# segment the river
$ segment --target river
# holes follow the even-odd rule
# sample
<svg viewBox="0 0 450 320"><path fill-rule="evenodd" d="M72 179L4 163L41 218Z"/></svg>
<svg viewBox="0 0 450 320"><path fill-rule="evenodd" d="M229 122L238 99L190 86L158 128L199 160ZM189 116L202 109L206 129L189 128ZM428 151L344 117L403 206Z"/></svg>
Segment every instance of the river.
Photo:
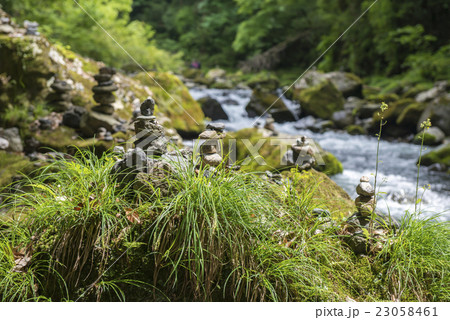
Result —
<svg viewBox="0 0 450 320"><path fill-rule="evenodd" d="M406 210L413 212L414 208L417 171L416 161L419 155L420 146L408 143L398 142L391 142L382 140L380 144L379 166L377 179L379 196L377 209L396 217L402 216ZM301 130L294 128L303 120L281 124L275 124L276 129L280 132L295 135L305 135L314 139L326 150L334 154L342 163L344 167L344 172L330 177L353 197L357 197L355 189L362 175L372 176L371 183L375 172L376 162L377 138L367 136L353 136L344 132L330 131L323 133L315 133L308 130ZM420 167L419 197L423 196L422 201L419 205L423 215L427 216L434 213L442 213L442 219L450 221L450 175L443 173L431 171L424 167ZM239 89L228 90L199 88L191 88L190 93L196 99L209 96L219 101L229 117L229 121L219 121L225 123L227 130L232 131L252 127L256 119L247 117L245 107L250 100L251 90ZM300 107L296 104L283 97L283 100L289 108L295 109ZM430 189L425 190L421 187L429 185ZM427 147L426 152L434 148Z"/></svg>

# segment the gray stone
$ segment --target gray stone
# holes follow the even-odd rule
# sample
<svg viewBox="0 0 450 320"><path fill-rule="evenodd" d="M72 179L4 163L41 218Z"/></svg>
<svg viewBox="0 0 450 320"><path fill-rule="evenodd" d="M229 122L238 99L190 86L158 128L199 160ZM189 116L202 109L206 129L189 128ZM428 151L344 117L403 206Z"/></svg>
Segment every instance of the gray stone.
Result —
<svg viewBox="0 0 450 320"><path fill-rule="evenodd" d="M372 186L369 182L362 182L357 186L356 190L357 194L363 196L374 196L375 192L375 191Z"/></svg>
<svg viewBox="0 0 450 320"><path fill-rule="evenodd" d="M0 34L9 34L14 32L14 28L10 25L3 24L1 25L0 26Z"/></svg>
<svg viewBox="0 0 450 320"><path fill-rule="evenodd" d="M227 120L229 119L221 104L215 99L208 97L203 98L198 100L200 104L204 115L214 121L217 120Z"/></svg>
<svg viewBox="0 0 450 320"><path fill-rule="evenodd" d="M52 83L51 88L57 92L61 92L62 93L67 92L72 90L72 86L67 82L65 81L57 80Z"/></svg>
<svg viewBox="0 0 450 320"><path fill-rule="evenodd" d="M108 131L115 132L114 128L120 125L120 122L113 117L113 116L100 113L92 111L93 112L85 113L82 117L80 123L80 128L83 135L91 137L96 133L98 127L105 127Z"/></svg>
<svg viewBox="0 0 450 320"><path fill-rule="evenodd" d="M431 122L434 127L438 127L444 132L446 136L450 136L450 101L445 98L441 98L438 102L433 103L428 106L422 114L417 124L417 132L420 132L421 130L420 126L422 122L429 118Z"/></svg>
<svg viewBox="0 0 450 320"><path fill-rule="evenodd" d="M0 150L5 150L9 148L9 141L4 138L0 137Z"/></svg>
<svg viewBox="0 0 450 320"><path fill-rule="evenodd" d="M142 103L140 107L141 115L144 116L153 116L155 107L155 103L154 99L150 98L148 98Z"/></svg>
<svg viewBox="0 0 450 320"><path fill-rule="evenodd" d="M92 90L95 93L108 93L113 92L118 90L118 88L117 86L113 84L114 85L104 86L100 86L98 85L93 87Z"/></svg>
<svg viewBox="0 0 450 320"><path fill-rule="evenodd" d="M202 162L204 165L208 165L214 167L215 167L221 164L223 160L221 156L219 154L215 153L215 154L204 155L202 158Z"/></svg>
<svg viewBox="0 0 450 320"><path fill-rule="evenodd" d="M105 74L109 75L113 76L112 75L116 74L116 72L115 68L109 67L103 67L99 69L99 74Z"/></svg>
<svg viewBox="0 0 450 320"><path fill-rule="evenodd" d="M114 113L114 108L112 105L108 104L103 104L101 105L93 106L92 111L108 115L113 115Z"/></svg>
<svg viewBox="0 0 450 320"><path fill-rule="evenodd" d="M105 105L114 103L116 99L114 95L110 93L95 93L93 97L96 102L101 104L105 104Z"/></svg>
<svg viewBox="0 0 450 320"><path fill-rule="evenodd" d="M348 126L352 124L353 124L354 121L352 113L350 110L341 110L343 111L338 111L333 113L332 118L332 120L335 126L340 129L343 129Z"/></svg>
<svg viewBox="0 0 450 320"><path fill-rule="evenodd" d="M225 124L221 123L209 123L206 127L206 129L214 130L218 132L223 132L225 128Z"/></svg>
<svg viewBox="0 0 450 320"><path fill-rule="evenodd" d="M125 150L124 147L120 146L115 146L113 150L113 153L117 156L123 156L125 154Z"/></svg>
<svg viewBox="0 0 450 320"><path fill-rule="evenodd" d="M15 127L7 129L0 128L0 137L8 141L9 145L9 146L6 150L6 151L19 152L23 152L23 146L21 138L19 133L19 129Z"/></svg>
<svg viewBox="0 0 450 320"><path fill-rule="evenodd" d="M94 74L94 78L99 84L102 83L108 82L112 79L112 75L110 74L96 74L95 76Z"/></svg>

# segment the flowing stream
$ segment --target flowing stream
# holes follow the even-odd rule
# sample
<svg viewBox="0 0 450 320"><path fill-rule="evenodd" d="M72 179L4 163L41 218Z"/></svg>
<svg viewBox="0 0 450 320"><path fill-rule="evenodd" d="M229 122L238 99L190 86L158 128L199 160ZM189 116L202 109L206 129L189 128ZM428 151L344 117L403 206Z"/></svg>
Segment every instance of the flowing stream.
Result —
<svg viewBox="0 0 450 320"><path fill-rule="evenodd" d="M390 142L382 140L380 144L380 150L377 189L379 193L378 209L399 218L407 210L414 211L417 169L415 164L419 155L420 146L408 143L396 142ZM331 177L334 181L347 191L352 198L357 197L355 187L359 182L359 178L363 175L372 176L371 181L373 185L373 174L375 173L376 161L377 138L367 136L353 136L343 132L330 131L323 133L314 133L308 130L300 130L295 128L295 124L300 124L302 120L275 125L278 131L294 135L305 135L314 139L326 150L334 154L342 163L344 167L344 173ZM226 124L227 130L232 131L253 127L256 118L247 117L245 107L250 100L251 90L237 89L230 90L195 88L191 88L190 93L196 99L208 96L219 101L229 117L229 121L219 121ZM424 198L419 205L424 215L435 213L443 213L442 218L450 221L450 178L448 174L431 171L424 167L420 167L419 198ZM282 99L291 110L298 109L299 105L283 97ZM425 190L421 187L429 185L430 189ZM426 152L434 148L428 147ZM265 119L261 119L262 124Z"/></svg>

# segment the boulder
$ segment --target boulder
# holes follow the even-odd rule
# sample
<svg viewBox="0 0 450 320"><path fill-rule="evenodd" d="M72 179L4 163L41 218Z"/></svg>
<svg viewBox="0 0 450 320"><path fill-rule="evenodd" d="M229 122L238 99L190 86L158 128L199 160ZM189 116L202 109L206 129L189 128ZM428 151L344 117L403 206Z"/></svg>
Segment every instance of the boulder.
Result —
<svg viewBox="0 0 450 320"><path fill-rule="evenodd" d="M358 118L363 119L372 118L375 112L380 110L380 105L379 103L375 103L363 102L356 110L354 113Z"/></svg>
<svg viewBox="0 0 450 320"><path fill-rule="evenodd" d="M277 95L263 90L255 89L252 94L250 101L246 107L246 110L249 117L255 117L263 115L267 110L269 114L273 117L275 121L281 123L291 121L295 121L296 119L295 115L292 112L285 104L282 99L279 99Z"/></svg>
<svg viewBox="0 0 450 320"><path fill-rule="evenodd" d="M335 126L339 129L343 129L348 126L353 124L354 120L351 110L341 110L343 111L338 111L333 113L332 120L333 121Z"/></svg>
<svg viewBox="0 0 450 320"><path fill-rule="evenodd" d="M358 125L350 125L346 127L345 126L344 130L351 135L366 135L367 133L367 131L362 127Z"/></svg>
<svg viewBox="0 0 450 320"><path fill-rule="evenodd" d="M8 151L15 152L23 152L23 146L21 138L19 133L19 129L15 127L7 129L0 128L0 138L2 138L8 142L8 147L4 150Z"/></svg>
<svg viewBox="0 0 450 320"><path fill-rule="evenodd" d="M337 90L341 92L344 97L348 97L353 96L361 98L363 97L362 90L362 80L357 76L353 74L339 71L327 73L323 73L313 70L306 73L301 79L294 84L293 89L294 92L299 92L305 89L316 86L325 81L326 80L330 80L337 89Z"/></svg>
<svg viewBox="0 0 450 320"><path fill-rule="evenodd" d="M433 126L438 127L444 132L446 136L450 136L450 101L445 98L441 98L439 101L429 104L425 109L421 115L417 124L417 131L420 131L420 126L422 122L429 118Z"/></svg>
<svg viewBox="0 0 450 320"><path fill-rule="evenodd" d="M92 111L93 112L88 112L84 114L81 118L80 125L80 129L83 135L87 137L91 137L97 133L98 128L103 127L108 131L113 132L115 127L120 125L120 122L113 117L113 116L100 113Z"/></svg>
<svg viewBox="0 0 450 320"><path fill-rule="evenodd" d="M423 155L421 160L421 164L425 166L430 166L434 164L438 164L442 165L443 168L446 169L450 170L450 143L447 143L434 150L427 153Z"/></svg>
<svg viewBox="0 0 450 320"><path fill-rule="evenodd" d="M217 100L210 97L205 97L198 100L201 106L202 110L206 117L209 117L212 121L224 119L222 120L229 120L228 116L221 105Z"/></svg>
<svg viewBox="0 0 450 320"><path fill-rule="evenodd" d="M414 138L414 143L419 144L421 144L423 137L423 144L432 146L433 145L438 145L442 143L445 138L445 135L442 130L441 130L437 127L431 127L427 130L426 131L424 135L423 133L423 129L421 132L417 133L415 137Z"/></svg>
<svg viewBox="0 0 450 320"><path fill-rule="evenodd" d="M417 132L416 129L417 124L421 116L421 115L425 109L425 104L419 103L413 103L409 105L400 113L400 114L397 118L396 122L398 126L406 128L411 132Z"/></svg>
<svg viewBox="0 0 450 320"><path fill-rule="evenodd" d="M210 79L215 80L219 78L222 78L226 76L226 71L222 69L218 68L213 68L215 69L210 69L205 76L206 79Z"/></svg>
<svg viewBox="0 0 450 320"><path fill-rule="evenodd" d="M444 94L449 86L447 81L440 81L435 84L434 87L428 90L424 91L420 93L415 97L416 101L421 102L428 102L433 100Z"/></svg>
<svg viewBox="0 0 450 320"><path fill-rule="evenodd" d="M302 115L312 115L324 119L331 119L334 112L343 110L344 104L344 99L342 93L338 91L332 82L327 80L318 85L302 90L297 96L293 97L300 102Z"/></svg>
<svg viewBox="0 0 450 320"><path fill-rule="evenodd" d="M4 138L0 137L0 150L5 150L9 148L9 141Z"/></svg>
<svg viewBox="0 0 450 320"><path fill-rule="evenodd" d="M325 78L330 80L341 93L345 97L356 96L354 97L363 98L362 89L362 80L357 76L353 74L344 72L337 71L335 72L325 73Z"/></svg>
<svg viewBox="0 0 450 320"><path fill-rule="evenodd" d="M388 136L395 137L404 136L410 134L408 128L399 127L397 124L397 119L404 110L410 105L416 102L412 99L401 99L388 105L388 109L383 113L383 119L386 123L383 127L383 134ZM378 132L381 118L381 110L374 112L371 124L370 132Z"/></svg>

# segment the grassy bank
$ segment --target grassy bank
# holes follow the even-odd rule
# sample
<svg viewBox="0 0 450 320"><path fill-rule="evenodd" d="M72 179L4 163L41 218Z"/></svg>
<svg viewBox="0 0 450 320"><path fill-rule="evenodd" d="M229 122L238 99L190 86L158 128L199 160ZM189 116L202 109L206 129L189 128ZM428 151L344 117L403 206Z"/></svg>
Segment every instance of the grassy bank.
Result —
<svg viewBox="0 0 450 320"><path fill-rule="evenodd" d="M269 182L254 174L221 170L208 174L202 169L195 171L193 165L170 164L172 169L164 171L162 181L150 180L140 188L119 185L111 171L114 161L109 153L100 158L89 152L80 152L70 160L59 159L49 166L35 179L27 181L26 191L7 195L1 207L3 214L0 227L0 296L3 301L296 301L381 301L395 299L405 301L449 301L449 225L434 218L422 219L415 215L406 214L399 231L391 233L382 251L376 255L357 256L342 243L340 234L341 220L315 217L313 208L327 209L327 202L316 200L317 186L305 179L285 179L281 185Z"/></svg>

